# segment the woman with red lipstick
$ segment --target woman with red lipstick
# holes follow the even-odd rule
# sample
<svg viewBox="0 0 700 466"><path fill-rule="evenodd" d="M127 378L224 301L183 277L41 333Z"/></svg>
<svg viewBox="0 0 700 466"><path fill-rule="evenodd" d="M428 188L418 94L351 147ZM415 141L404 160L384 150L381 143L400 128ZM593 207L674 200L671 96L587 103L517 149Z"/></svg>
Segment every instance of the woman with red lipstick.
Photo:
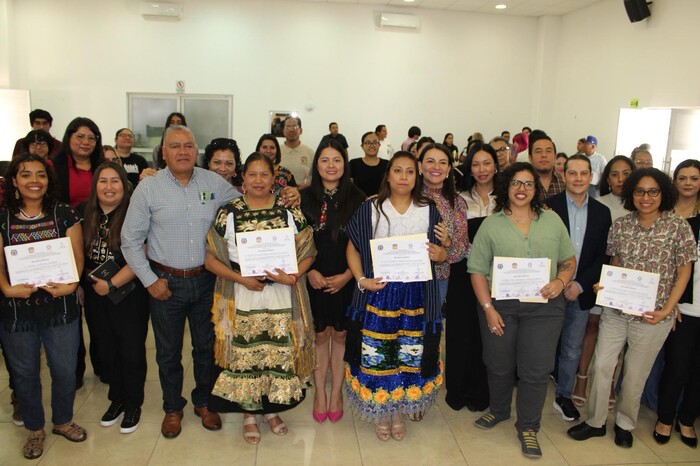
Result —
<svg viewBox="0 0 700 466"><path fill-rule="evenodd" d="M317 423L324 422L327 417L332 422L338 422L343 414L342 388L344 377L344 360L346 329L346 310L350 303L355 282L349 269L345 255L338 252L346 249L348 240L346 226L350 218L365 199L365 195L350 180L349 166L345 150L339 142L330 139L317 149L312 165L311 185L301 191L301 208L308 223L314 229L314 240L318 253L308 273L308 290L316 335L316 368L314 372L314 404L312 414ZM331 374L331 388L329 400L326 395L326 380L329 367Z"/></svg>
<svg viewBox="0 0 700 466"><path fill-rule="evenodd" d="M696 261L684 293L679 302L679 312L675 328L666 340L663 370L659 385L657 414L658 418L653 435L656 441L661 444L667 443L670 439L674 417L676 421L676 430L680 433L682 442L692 448L697 448L697 436L693 425L700 412L700 324L700 263ZM679 215L686 218L692 229L696 242L700 231L700 162L692 159L681 162L674 171L674 181L679 191L679 197L674 210ZM680 406L678 402L682 392L683 394Z"/></svg>
<svg viewBox="0 0 700 466"><path fill-rule="evenodd" d="M542 455L537 438L550 374L554 367L556 349L564 319L565 301L562 293L573 277L576 265L575 252L565 225L557 214L542 208L540 193L542 189L537 172L530 163L515 163L503 172L500 184L496 187L497 201L496 212L485 219L476 235L468 262L468 269L476 296L483 311L478 313L483 344L483 357L488 376L490 411L475 421L476 427L489 430L511 417L511 402L516 374L518 378L516 403L517 417L515 425L524 456L536 458ZM495 256L522 258L548 258L551 262L549 281L539 290L546 303L521 302L517 299L491 299L491 291L493 262Z"/></svg>
<svg viewBox="0 0 700 466"><path fill-rule="evenodd" d="M420 234L426 234L428 239L428 253L435 278L434 265L445 262L448 251L440 245L435 233L435 226L442 220L435 204L421 194L422 179L418 174L418 162L410 152L398 151L391 159L377 196L363 203L348 223L347 232L350 239L347 249L348 265L357 283L349 310L350 315L345 358L348 363L345 376L348 403L363 420L374 423L376 436L383 441L404 439L405 433L404 415L417 420L436 402L443 375L439 354L439 344L442 327L442 321L437 280L410 282L384 282L382 277L374 277L370 239Z"/></svg>
<svg viewBox="0 0 700 466"><path fill-rule="evenodd" d="M482 343L479 325L477 300L467 270L467 258L451 266L446 308L449 325L446 332L446 402L453 410L459 410L466 406L471 412L484 411L489 405L488 381L482 355ZM466 202L467 209L468 237L467 241L471 244L483 220L493 213L496 205L494 187L498 172L498 160L496 151L490 144L479 141L474 142L463 167L469 173L461 179L461 196Z"/></svg>
<svg viewBox="0 0 700 466"><path fill-rule="evenodd" d="M203 165L208 169L215 172L221 176L228 182L235 186L240 192L240 187L242 183L239 172L241 165L240 151L235 140L227 138L215 138L206 146L204 156Z"/></svg>

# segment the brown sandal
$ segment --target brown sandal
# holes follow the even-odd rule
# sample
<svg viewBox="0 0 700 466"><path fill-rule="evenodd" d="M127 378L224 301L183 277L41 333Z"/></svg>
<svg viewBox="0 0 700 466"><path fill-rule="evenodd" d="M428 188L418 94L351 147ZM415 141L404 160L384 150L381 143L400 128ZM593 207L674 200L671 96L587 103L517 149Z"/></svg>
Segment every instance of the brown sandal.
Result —
<svg viewBox="0 0 700 466"><path fill-rule="evenodd" d="M87 431L82 427L73 422L70 422L61 426L56 426L52 429L52 433L60 435L73 442L84 442L87 438ZM58 428L60 427L68 427L64 430Z"/></svg>
<svg viewBox="0 0 700 466"><path fill-rule="evenodd" d="M43 453L44 442L46 437L46 432L42 428L42 430L32 432L25 443L23 450L23 454L26 459L35 459L40 457Z"/></svg>

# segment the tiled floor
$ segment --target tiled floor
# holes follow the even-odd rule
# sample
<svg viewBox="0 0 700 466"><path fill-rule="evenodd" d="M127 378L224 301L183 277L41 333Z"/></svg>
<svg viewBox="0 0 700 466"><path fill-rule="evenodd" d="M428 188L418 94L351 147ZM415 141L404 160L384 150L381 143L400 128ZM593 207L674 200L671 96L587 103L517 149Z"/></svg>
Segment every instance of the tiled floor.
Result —
<svg viewBox="0 0 700 466"><path fill-rule="evenodd" d="M455 413L442 401L419 423L408 423L406 440L382 442L375 437L372 427L354 420L348 414L337 424L316 424L311 417L313 391L309 391L306 401L283 416L290 430L286 437L277 437L264 428L259 446L245 444L241 434L242 415L225 414L223 431L211 432L202 429L189 404L184 417L182 435L170 441L160 436L161 398L153 341L151 333L147 344L149 366L141 425L134 434L120 435L118 424L109 428L100 428L99 419L108 405L107 387L87 374L84 387L77 392L75 403L75 421L87 428L89 435L86 443L76 444L48 433L44 454L39 460L25 461L20 452L27 434L24 428L14 426L11 421L10 395L4 364L0 364L0 411L0 465L38 464L43 465L130 465L290 465L440 465L503 465L534 464L522 456L512 421L504 423L488 433L472 425L479 413L471 413L465 409ZM539 437L544 455L536 464L577 465L648 464L700 464L700 450L692 450L681 443L677 433L666 446L658 446L651 437L655 414L643 407L632 450L615 447L611 427L607 437L578 442L569 439L564 431L573 424L564 422L552 408L552 390L550 386ZM188 347L184 349L186 371L184 392L188 395L194 385ZM42 370L44 385L44 405L50 420L48 370L45 366Z"/></svg>

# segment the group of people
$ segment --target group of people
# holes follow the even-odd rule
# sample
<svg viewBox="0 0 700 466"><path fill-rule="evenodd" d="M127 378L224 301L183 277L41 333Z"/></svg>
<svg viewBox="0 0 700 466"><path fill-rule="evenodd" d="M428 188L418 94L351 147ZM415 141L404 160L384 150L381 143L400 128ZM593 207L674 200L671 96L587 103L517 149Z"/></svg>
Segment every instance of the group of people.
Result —
<svg viewBox="0 0 700 466"><path fill-rule="evenodd" d="M562 175L554 169L557 157L554 141L543 130L529 131L526 162L516 162L517 155L504 133L487 144L479 133L469 144L463 164L448 133L443 145L426 136L415 141L416 150L381 151L387 133L384 124L360 137L364 157L348 160L347 141L339 137L337 122L314 150L300 142L301 120L297 116L284 119L282 145L272 133L260 136L254 152L243 160L235 139L214 138L200 161L194 135L182 114L169 114L153 167L133 152L134 132L123 127L115 135L115 147L102 146L102 134L93 120L77 117L69 125L54 158L50 126L32 130L27 143L11 162L5 180L1 215L2 246L68 237L81 279L79 283L10 283L6 261L0 256L0 340L16 402L13 420L31 432L22 450L27 459L41 457L45 436L38 354L43 344L51 374L52 432L79 443L89 434L73 421L73 396L82 383L86 348L82 338L81 309L91 335L89 350L96 376L109 384L109 405L99 423L106 428L120 422L120 432L131 433L139 426L146 374L145 340L150 316L165 412L160 431L166 439L180 435L187 399L182 395L184 323L190 323L195 387L190 395L194 413L208 431L221 429L220 412L243 413L243 437L248 444L261 442L261 420L275 436L289 432L280 414L305 400L306 388L315 386L312 415L315 422L339 422L347 405L357 417L373 424L378 440L403 440L408 420L419 422L434 403L444 382L447 404L455 410L487 411L474 423L489 430L510 417L513 389L517 385L517 421L514 423L525 456L541 457L537 438L548 384L552 373L556 380L554 409L570 422L581 418L577 408L588 402L588 420L568 430L576 441L604 434L619 353L625 352L615 417L616 445L631 446L642 390L659 351L666 344L665 365L660 379L658 422L653 435L660 444L669 441L674 420L685 444L697 444L693 425L699 411L695 349L700 312L694 304L700 162L685 161L676 169L672 180L661 171L619 155L607 163L597 179L597 164L587 152L566 158ZM594 305L603 263L661 274L655 309L636 316ZM397 283L374 275L371 239L424 234L432 280ZM494 257L547 258L552 262L548 282L539 290L544 302L491 298ZM288 227L293 233L297 262L296 272L276 267L258 275L246 273L241 265L240 234ZM595 354L590 394L586 392L589 366ZM445 331L445 363L441 359L441 334ZM420 128L409 129L409 139L420 137Z"/></svg>

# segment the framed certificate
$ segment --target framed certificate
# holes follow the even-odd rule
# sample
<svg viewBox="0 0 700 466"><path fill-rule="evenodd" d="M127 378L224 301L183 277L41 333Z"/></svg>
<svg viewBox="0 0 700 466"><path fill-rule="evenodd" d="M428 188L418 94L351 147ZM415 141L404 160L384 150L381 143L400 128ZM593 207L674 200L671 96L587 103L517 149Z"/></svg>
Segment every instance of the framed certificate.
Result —
<svg viewBox="0 0 700 466"><path fill-rule="evenodd" d="M540 295L540 289L550 281L551 260L547 258L526 258L502 257L496 256L493 261L492 278L492 298L503 300L518 299L525 302L548 302Z"/></svg>
<svg viewBox="0 0 700 466"><path fill-rule="evenodd" d="M660 274L607 265L603 265L599 282L602 288L597 292L596 304L620 310L626 313L640 316L645 312L655 311Z"/></svg>
<svg viewBox="0 0 700 466"><path fill-rule="evenodd" d="M399 236L370 240L370 244L373 266L374 277L382 277L384 282L412 282L433 280L427 245L428 241L426 233L414 235Z"/></svg>
<svg viewBox="0 0 700 466"><path fill-rule="evenodd" d="M5 257L9 274L9 279L12 286L19 284L32 284L36 286L43 286L50 282L57 283L76 283L79 279L71 242L68 237L48 240L19 245L4 246Z"/></svg>
<svg viewBox="0 0 700 466"><path fill-rule="evenodd" d="M266 270L276 275L275 268L278 268L289 274L298 272L294 230L290 227L236 233L236 237L241 275L245 277L266 275Z"/></svg>

